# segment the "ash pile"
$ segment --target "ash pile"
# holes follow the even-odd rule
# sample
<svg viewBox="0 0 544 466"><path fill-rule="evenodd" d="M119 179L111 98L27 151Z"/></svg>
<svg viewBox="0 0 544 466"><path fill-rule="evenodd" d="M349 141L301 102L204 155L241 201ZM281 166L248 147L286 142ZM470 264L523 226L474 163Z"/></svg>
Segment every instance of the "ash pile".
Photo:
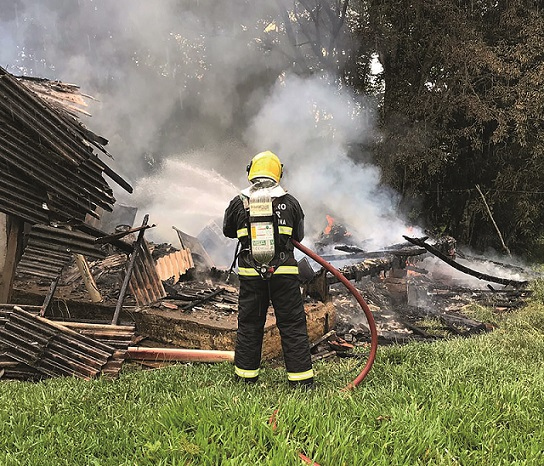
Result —
<svg viewBox="0 0 544 466"><path fill-rule="evenodd" d="M496 314L511 312L523 305L530 294L528 283L541 275L519 265L491 260L485 257L467 254L460 250L455 239L447 236L438 239L403 237L405 241L379 250L367 250L350 235L345 227L333 223L328 216L328 225L315 245L321 254L347 278L352 281L369 306L376 323L379 344L399 344L415 341L429 341L443 338L464 337L494 330L493 319L481 319L485 312ZM368 345L370 333L367 320L359 304L338 279L330 274L321 273L321 284L310 286L312 293L327 293L337 309L337 323L329 341L321 342L318 351L314 351L316 359L332 354L349 355L349 348Z"/></svg>

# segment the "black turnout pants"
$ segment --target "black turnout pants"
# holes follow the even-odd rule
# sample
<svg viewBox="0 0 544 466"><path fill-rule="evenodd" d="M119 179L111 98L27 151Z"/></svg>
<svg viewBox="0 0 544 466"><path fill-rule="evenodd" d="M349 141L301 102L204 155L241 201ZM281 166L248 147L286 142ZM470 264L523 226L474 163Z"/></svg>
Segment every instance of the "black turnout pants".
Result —
<svg viewBox="0 0 544 466"><path fill-rule="evenodd" d="M240 280L238 327L235 354L235 367L247 370L257 370L260 365L265 322L269 304L272 302L280 335L285 365L288 374L310 371L312 367L306 319L298 276L294 275L275 275L268 279Z"/></svg>

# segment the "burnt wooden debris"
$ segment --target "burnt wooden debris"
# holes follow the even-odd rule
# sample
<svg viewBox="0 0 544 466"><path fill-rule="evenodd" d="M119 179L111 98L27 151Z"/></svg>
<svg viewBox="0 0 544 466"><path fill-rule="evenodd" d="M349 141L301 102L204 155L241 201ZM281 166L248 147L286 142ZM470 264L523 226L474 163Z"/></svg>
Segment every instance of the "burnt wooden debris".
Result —
<svg viewBox="0 0 544 466"><path fill-rule="evenodd" d="M345 358L359 358L363 359L368 357L368 352L363 351L353 352L355 345L353 342L352 334L345 334L346 339L342 338L337 334L335 330L331 330L310 344L311 358L313 362L330 358L334 356Z"/></svg>
<svg viewBox="0 0 544 466"><path fill-rule="evenodd" d="M496 291L447 285L436 281L424 275L407 276L404 282L405 291L404 300L394 300L390 290L387 277L378 280L365 276L356 285L373 312L378 329L378 341L379 345L402 344L417 341L430 341L454 336L467 337L480 333L492 331L494 327L492 323L477 320L466 310L472 305L480 305L499 315L505 312L511 312L523 305L531 293L527 290L504 290ZM358 346L370 343L369 332L364 317L355 300L334 284L332 294L338 310L337 335Z"/></svg>
<svg viewBox="0 0 544 466"><path fill-rule="evenodd" d="M504 285L510 285L516 287L524 287L528 285L528 281L521 281L492 276L469 268L457 262L436 248L426 242L426 238L413 238L402 235L406 240L418 246L422 247L454 268L462 272L475 277L481 280L489 281L494 283L498 283Z"/></svg>
<svg viewBox="0 0 544 466"><path fill-rule="evenodd" d="M155 264L148 247L144 239L144 235L148 221L150 215L146 214L143 220L142 226L139 230L137 239L134 244L134 250L127 262L123 281L112 320L112 325L117 325L127 290L129 287L138 305L143 306L159 300L166 295L163 285L155 268Z"/></svg>
<svg viewBox="0 0 544 466"><path fill-rule="evenodd" d="M339 268L340 272L358 285L361 293L373 311L378 328L379 344L400 344L415 341L429 341L452 336L467 337L478 333L491 331L495 327L491 323L479 321L468 313L465 307L476 304L488 308L494 313L510 312L522 306L531 293L527 288L528 281L497 277L475 271L454 261L455 256L464 256L456 248L454 238L439 239L433 247L422 239L405 237L407 242L378 251L366 251L352 244L343 244L333 247L348 254L326 256L334 266L335 259L344 262L350 260L350 264ZM305 289L323 294L323 289L327 289L340 312L336 329L337 335L357 346L369 343L369 330L361 318L361 312L357 304L337 283L334 277L320 277L318 271L309 283L305 284ZM437 279L425 269L423 260L433 255L437 257L456 269L476 278L503 286L494 286L488 283L484 289L458 286ZM509 272L520 273L525 276L538 276L520 267L494 262ZM318 353L319 358L335 355L329 344Z"/></svg>
<svg viewBox="0 0 544 466"><path fill-rule="evenodd" d="M130 185L108 167L93 151L93 146L103 153L107 153L99 141L103 142L71 115L45 101L22 82L0 67L0 136L0 162L10 176L3 176L4 188L1 192L7 202L0 203L0 210L23 218L31 223L39 223L45 221L85 221L85 215L96 216L95 210L98 206L111 211L114 200L111 189L101 175L106 174L128 191L132 191Z"/></svg>
<svg viewBox="0 0 544 466"><path fill-rule="evenodd" d="M159 304L164 306L169 304L182 312L188 312L205 304L210 304L218 309L229 312L236 312L238 303L238 296L237 289L231 286L218 284L213 285L209 285L205 283L189 281L187 282L179 282L174 285L165 283L165 288L167 292L167 297Z"/></svg>
<svg viewBox="0 0 544 466"><path fill-rule="evenodd" d="M359 284L362 294L375 312L378 323L380 344L405 343L413 341L429 341L448 336L468 336L481 332L492 330L492 326L463 314L462 307L466 304L475 302L487 306L495 306L496 312L506 312L519 306L529 294L528 290L518 289L495 290L491 288L477 290L438 283L424 273L408 274L416 270L426 272L425 268L410 266L407 261L423 255L420 248L414 249L405 246L398 249L399 253L380 258L374 257L341 269L344 273ZM206 279L204 275L196 276L190 270L184 275L161 280L165 293L148 304L148 308L160 308L181 313L190 313L212 308L219 313L234 313L237 309L237 287L212 279L212 272ZM353 357L364 358L365 352L353 348L369 345L369 333L363 322L345 324L341 322L333 331L324 335L324 339L312 343L312 359L317 360L335 357ZM118 291L129 257L122 253L114 253L107 257L90 263L90 268L104 296L114 296L103 287L108 286ZM316 272L308 271L303 286L305 295L334 302L337 308L350 298L336 288L337 283L330 283L323 269ZM155 245L148 242L147 249L151 256L151 263L157 264L159 259L177 253L170 245ZM388 280L395 276L404 286L406 302L392 303ZM394 309L396 323L404 329L403 333L390 331L380 313L386 310ZM422 306L408 302L415 286L429 301ZM82 279L73 266L63 277L63 283L69 282L73 285ZM118 275L117 279L103 280L113 272ZM429 328L424 321L434 321L433 328ZM143 234L145 229L139 228L138 232ZM139 337L145 339L145 334Z"/></svg>

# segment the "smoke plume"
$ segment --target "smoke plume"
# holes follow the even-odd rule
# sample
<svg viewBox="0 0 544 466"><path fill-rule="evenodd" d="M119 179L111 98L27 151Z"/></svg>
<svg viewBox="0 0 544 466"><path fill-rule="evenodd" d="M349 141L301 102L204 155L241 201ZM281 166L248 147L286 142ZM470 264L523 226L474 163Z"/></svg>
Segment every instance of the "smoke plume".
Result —
<svg viewBox="0 0 544 466"><path fill-rule="evenodd" d="M155 3L141 0L91 0L67 1L2 0L0 14L0 64L13 73L59 80L79 85L83 92L96 98L88 108L93 116L83 121L91 130L109 139L108 149L115 158L107 163L136 188L130 196L111 183L118 201L139 207L138 223L144 213L150 213L150 222L160 225L150 233L154 240L174 242L173 225L194 235L212 219L220 218L230 199L246 184L245 166L256 152L273 149L285 163L284 187L299 199L305 211L308 239L315 238L326 224L326 213L345 222L348 229L363 240L372 240L375 247L402 241L405 226L395 212L396 196L380 185L380 171L371 164L354 163L348 156L350 148L374 137L374 111L368 103L338 88L333 77L325 76L303 79L286 72L290 61L278 48L262 46L277 42L275 22L279 20L276 2L203 2L164 0Z"/></svg>

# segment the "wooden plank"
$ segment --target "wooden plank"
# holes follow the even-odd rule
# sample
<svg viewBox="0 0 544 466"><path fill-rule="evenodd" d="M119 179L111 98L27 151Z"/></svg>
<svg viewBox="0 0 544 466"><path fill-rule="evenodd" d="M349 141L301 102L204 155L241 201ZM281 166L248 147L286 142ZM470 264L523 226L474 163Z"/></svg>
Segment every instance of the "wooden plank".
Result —
<svg viewBox="0 0 544 466"><path fill-rule="evenodd" d="M16 217L0 213L0 303L10 303L13 285L18 256L22 249L22 234L23 222Z"/></svg>

